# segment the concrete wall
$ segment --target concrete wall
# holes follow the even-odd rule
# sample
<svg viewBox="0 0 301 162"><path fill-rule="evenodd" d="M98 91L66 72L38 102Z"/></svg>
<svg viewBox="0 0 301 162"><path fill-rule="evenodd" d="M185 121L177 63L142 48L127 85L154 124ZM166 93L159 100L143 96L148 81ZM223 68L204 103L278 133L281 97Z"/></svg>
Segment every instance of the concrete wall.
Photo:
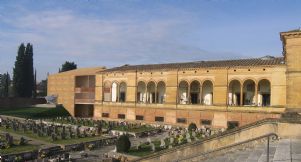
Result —
<svg viewBox="0 0 301 162"><path fill-rule="evenodd" d="M74 103L75 89L75 75L73 74L69 74L65 73L67 74L62 74L52 75L48 76L48 91L47 89L48 95L56 95L58 96L57 101L58 104L62 104L67 110L71 115L74 115L74 107L75 101Z"/></svg>
<svg viewBox="0 0 301 162"><path fill-rule="evenodd" d="M160 161L162 162L171 161L175 161L186 157L213 150L230 145L236 143L242 142L247 140L265 135L271 133L275 133L279 135L279 137L284 138L292 137L295 138L301 138L301 134L299 130L301 129L301 124L299 123L271 122L263 122L265 123L256 124L252 126L244 128L238 131L234 131L229 133L225 133L223 136L219 136L210 138L203 141L199 141L189 144L182 146L157 153L137 160L137 161L142 162L156 162Z"/></svg>
<svg viewBox="0 0 301 162"><path fill-rule="evenodd" d="M93 85L92 89L96 84L96 90L98 90L97 87L100 84L95 81L98 80L99 82L99 79L94 79L95 76L97 72L104 70L104 67L96 67L94 68L83 68L69 71L50 75L48 77L48 94L46 95L57 95L58 97L58 103L63 105L67 110L70 114L74 116L74 112L76 102L75 101L75 88L87 88L88 82L81 79L87 78L87 80L89 75L90 86L91 85ZM76 87L75 82L75 78L79 75L78 84L81 87ZM94 104L94 99L91 99L92 103L88 103L90 104ZM89 93L95 96L94 92ZM82 76L84 77L79 77Z"/></svg>

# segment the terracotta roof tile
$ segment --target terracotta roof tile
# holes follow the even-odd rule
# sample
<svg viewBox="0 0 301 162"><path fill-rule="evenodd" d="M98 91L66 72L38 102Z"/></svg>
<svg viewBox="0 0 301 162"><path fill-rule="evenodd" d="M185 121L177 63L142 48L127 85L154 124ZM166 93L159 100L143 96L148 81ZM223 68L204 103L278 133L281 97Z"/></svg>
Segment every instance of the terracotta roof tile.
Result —
<svg viewBox="0 0 301 162"><path fill-rule="evenodd" d="M103 71L103 72L124 71L129 71L136 70L140 71L147 70L171 69L177 69L202 68L211 68L218 67L216 68L227 67L250 66L255 66L276 65L280 65L284 64L284 59L283 57L279 57L265 56L266 57L247 59L228 60L212 61L200 61L192 62L176 63L158 64L154 64L134 65L126 65L118 67L111 68Z"/></svg>

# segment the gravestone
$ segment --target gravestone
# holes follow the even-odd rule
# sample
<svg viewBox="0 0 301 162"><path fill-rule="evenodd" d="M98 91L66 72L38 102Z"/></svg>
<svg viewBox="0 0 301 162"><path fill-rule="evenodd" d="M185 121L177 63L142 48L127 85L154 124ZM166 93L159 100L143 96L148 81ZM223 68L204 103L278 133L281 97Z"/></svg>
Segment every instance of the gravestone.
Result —
<svg viewBox="0 0 301 162"><path fill-rule="evenodd" d="M164 139L161 139L160 143L161 141L160 146L161 148L165 148L166 146Z"/></svg>
<svg viewBox="0 0 301 162"><path fill-rule="evenodd" d="M147 141L148 143L152 143L150 138L148 136Z"/></svg>
<svg viewBox="0 0 301 162"><path fill-rule="evenodd" d="M187 131L186 136L187 143L188 141L190 143L191 141L191 137L189 133Z"/></svg>
<svg viewBox="0 0 301 162"><path fill-rule="evenodd" d="M196 135L196 132L194 131L192 131L192 136L195 140L199 140L198 139Z"/></svg>
<svg viewBox="0 0 301 162"><path fill-rule="evenodd" d="M155 150L155 146L154 143L150 143L151 149L154 153Z"/></svg>

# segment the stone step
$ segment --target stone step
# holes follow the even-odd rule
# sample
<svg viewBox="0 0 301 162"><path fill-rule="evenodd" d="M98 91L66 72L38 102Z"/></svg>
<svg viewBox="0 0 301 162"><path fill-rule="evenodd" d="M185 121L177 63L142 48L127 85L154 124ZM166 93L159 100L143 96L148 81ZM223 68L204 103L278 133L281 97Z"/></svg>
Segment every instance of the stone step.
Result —
<svg viewBox="0 0 301 162"><path fill-rule="evenodd" d="M223 155L220 155L211 159L204 160L206 161L204 162L215 162L219 161L224 162L257 162L259 161L266 162L267 158L266 157L267 152L266 149L266 143L260 143L262 144L258 144L256 147L252 148L247 148L243 150L235 150L237 151L227 153ZM278 142L271 142L270 145L270 151L269 149L270 156L270 160L272 160L276 151L278 144Z"/></svg>

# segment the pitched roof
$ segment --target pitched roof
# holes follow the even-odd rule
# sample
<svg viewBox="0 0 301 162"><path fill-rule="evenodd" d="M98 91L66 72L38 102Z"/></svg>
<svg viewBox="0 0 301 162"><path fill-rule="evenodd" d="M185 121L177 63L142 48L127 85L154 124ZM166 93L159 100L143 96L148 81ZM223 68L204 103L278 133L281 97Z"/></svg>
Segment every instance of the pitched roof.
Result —
<svg viewBox="0 0 301 162"><path fill-rule="evenodd" d="M64 72L53 74L51 75L76 75L74 76L81 75L93 75L104 70L106 68L104 67L92 67L90 68L81 68L77 69Z"/></svg>
<svg viewBox="0 0 301 162"><path fill-rule="evenodd" d="M301 32L301 28L297 29L291 30L285 32L281 32L284 33L297 32Z"/></svg>
<svg viewBox="0 0 301 162"><path fill-rule="evenodd" d="M171 69L180 69L201 68L213 68L218 67L216 68L229 67L250 66L257 66L276 65L280 65L284 64L284 58L282 57L265 56L265 57L258 58L244 59L230 60L210 61L201 61L191 62L177 63L157 64L134 65L126 65L118 67L116 67L104 70L103 72L124 71L129 71L136 70L141 71L146 70L150 70Z"/></svg>

